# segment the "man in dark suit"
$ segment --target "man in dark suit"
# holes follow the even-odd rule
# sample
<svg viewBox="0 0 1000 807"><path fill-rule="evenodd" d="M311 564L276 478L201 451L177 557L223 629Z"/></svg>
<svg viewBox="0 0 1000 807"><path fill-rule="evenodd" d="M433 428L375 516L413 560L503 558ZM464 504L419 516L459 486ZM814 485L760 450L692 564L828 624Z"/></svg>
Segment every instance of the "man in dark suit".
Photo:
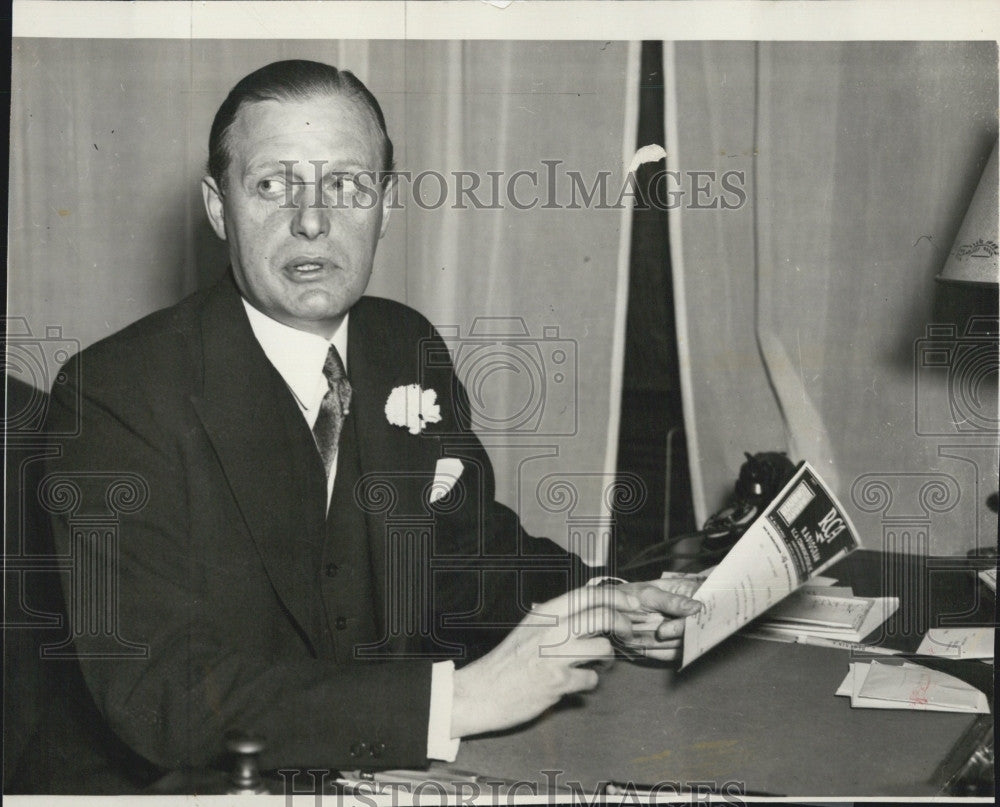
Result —
<svg viewBox="0 0 1000 807"><path fill-rule="evenodd" d="M82 558L106 575L107 589L66 590L72 620L113 617L114 625L74 633L83 673L98 709L119 739L157 771L214 764L229 729L264 735L263 768L314 766L336 768L420 766L430 758L453 759L459 738L526 722L567 694L596 686L598 674L584 664L612 655L611 635L660 659L675 655L685 616L698 608L681 583L580 588L580 564L522 532L514 514L493 500L494 480L487 455L468 425L468 404L439 337L423 317L399 303L364 296L377 244L388 223L393 149L378 102L352 74L325 65L300 61L271 64L242 79L220 108L213 123L204 198L211 226L230 246L231 270L218 285L150 316L86 350L68 364L50 411L56 432L81 408L79 436L65 440L42 493L53 511L57 551ZM631 617L649 612L663 616L654 631L634 632ZM86 525L115 510L115 528L101 532ZM524 567L517 575L496 570L510 560ZM465 561L443 570L431 565L440 558Z"/></svg>

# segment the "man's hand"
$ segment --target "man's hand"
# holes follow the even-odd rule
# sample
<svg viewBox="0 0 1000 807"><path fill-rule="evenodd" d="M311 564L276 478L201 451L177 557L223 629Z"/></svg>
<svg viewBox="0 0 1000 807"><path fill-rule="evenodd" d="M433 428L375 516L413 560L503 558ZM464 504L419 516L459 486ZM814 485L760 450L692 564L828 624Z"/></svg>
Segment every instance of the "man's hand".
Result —
<svg viewBox="0 0 1000 807"><path fill-rule="evenodd" d="M497 647L485 656L455 672L452 718L452 737L462 737L512 727L530 720L558 701L563 695L595 688L598 682L597 671L582 667L592 661L613 658L614 652L607 635L613 635L626 640L632 637L631 622L627 615L643 605L641 599L614 588L582 587L536 607Z"/></svg>
<svg viewBox="0 0 1000 807"><path fill-rule="evenodd" d="M698 601L690 599L702 581L697 579L677 577L652 580L645 583L627 583L616 586L615 590L639 602L638 606L626 614L632 624L627 636L617 635L619 642L625 651L661 661L670 661L676 658L680 646L686 617L698 612L702 606Z"/></svg>

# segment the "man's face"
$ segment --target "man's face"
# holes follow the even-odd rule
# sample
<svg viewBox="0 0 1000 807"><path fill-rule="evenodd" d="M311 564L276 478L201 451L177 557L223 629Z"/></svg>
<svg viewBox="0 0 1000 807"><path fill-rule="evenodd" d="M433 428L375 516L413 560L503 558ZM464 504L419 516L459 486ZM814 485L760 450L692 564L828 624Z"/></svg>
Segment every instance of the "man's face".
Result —
<svg viewBox="0 0 1000 807"><path fill-rule="evenodd" d="M252 305L274 319L295 328L328 337L365 290L371 274L376 247L388 224L388 200L378 181L370 178L381 169L381 143L375 123L361 103L340 95L321 95L301 101L260 101L243 106L227 135L230 158L224 189L208 177L202 183L207 212L217 235L229 242L232 267L239 290ZM346 179L365 171L368 178L362 190Z"/></svg>

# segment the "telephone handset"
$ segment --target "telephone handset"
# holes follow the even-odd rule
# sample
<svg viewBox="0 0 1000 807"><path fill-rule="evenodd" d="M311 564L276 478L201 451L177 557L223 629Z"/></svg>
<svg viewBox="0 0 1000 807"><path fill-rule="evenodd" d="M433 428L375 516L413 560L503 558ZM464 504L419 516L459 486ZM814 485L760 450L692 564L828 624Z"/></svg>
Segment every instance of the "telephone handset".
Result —
<svg viewBox="0 0 1000 807"><path fill-rule="evenodd" d="M655 564L664 565L678 560L685 561L683 568L706 567L718 563L769 503L793 476L796 467L784 452L762 452L753 455L746 453L746 461L741 465L732 500L722 509L708 518L702 530L673 537L646 548L618 569L624 572ZM700 547L697 552L669 552L672 546L691 539L700 539Z"/></svg>

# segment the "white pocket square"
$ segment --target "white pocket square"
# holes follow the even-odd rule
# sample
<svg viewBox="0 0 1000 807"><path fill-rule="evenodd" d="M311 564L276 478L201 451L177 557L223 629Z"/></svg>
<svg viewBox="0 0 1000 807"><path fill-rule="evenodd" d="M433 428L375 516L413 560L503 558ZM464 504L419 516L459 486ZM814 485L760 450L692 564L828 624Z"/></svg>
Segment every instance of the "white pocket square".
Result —
<svg viewBox="0 0 1000 807"><path fill-rule="evenodd" d="M429 502L433 504L447 495L452 489L463 472L464 467L462 461L456 458L443 458L436 461L435 476L429 492Z"/></svg>

